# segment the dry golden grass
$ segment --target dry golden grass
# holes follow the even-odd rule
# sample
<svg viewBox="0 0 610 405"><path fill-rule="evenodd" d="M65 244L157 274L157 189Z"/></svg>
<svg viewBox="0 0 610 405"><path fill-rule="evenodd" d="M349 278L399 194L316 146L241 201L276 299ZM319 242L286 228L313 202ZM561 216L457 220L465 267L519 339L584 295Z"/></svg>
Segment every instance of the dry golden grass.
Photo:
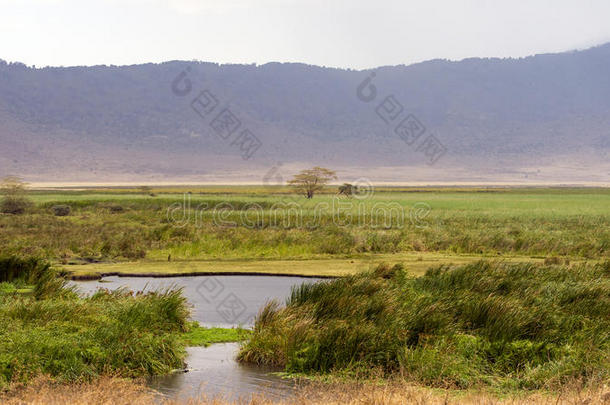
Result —
<svg viewBox="0 0 610 405"><path fill-rule="evenodd" d="M91 383L73 384L55 384L44 378L39 378L25 387L13 386L9 393L0 397L0 403L8 405L51 405L70 404L79 405L92 404L109 405L150 404L154 402L155 396L144 385L127 380L115 378L101 378Z"/></svg>
<svg viewBox="0 0 610 405"><path fill-rule="evenodd" d="M480 405L524 405L528 404L541 405L579 405L610 404L610 387L583 390L574 388L561 394L549 394L537 393L515 397L500 398L491 394L468 391L464 392L433 390L401 383L392 383L385 385L345 383L330 384L315 384L299 390L293 398L276 403L262 395L249 399L235 402L241 405L311 405L391 405L414 404L446 405L453 404ZM179 405L174 401L162 401L143 385L128 380L103 378L91 383L64 385L54 384L42 379L37 381L25 388L14 388L10 393L0 397L0 403L8 405L23 405L27 404L40 405L87 405L94 404L141 405L157 403L164 405ZM226 405L230 403L221 398L201 398L189 400L183 405Z"/></svg>

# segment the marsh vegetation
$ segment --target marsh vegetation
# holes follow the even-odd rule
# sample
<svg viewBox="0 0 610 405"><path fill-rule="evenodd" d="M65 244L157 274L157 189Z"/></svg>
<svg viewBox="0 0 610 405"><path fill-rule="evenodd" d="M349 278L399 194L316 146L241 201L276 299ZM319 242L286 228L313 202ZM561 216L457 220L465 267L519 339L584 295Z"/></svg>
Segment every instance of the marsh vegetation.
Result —
<svg viewBox="0 0 610 405"><path fill-rule="evenodd" d="M609 381L610 247L610 191L603 189L432 189L380 188L364 199L352 193L338 195L336 187L320 188L312 198L292 195L290 188L243 187L169 188L24 191L25 210L0 216L0 339L0 383L4 389L48 375L58 382L84 382L104 376L133 377L162 374L184 367L185 346L243 340L240 361L277 366L292 375L327 378L398 380L430 387L458 389L488 389L503 392L550 390L554 392L576 385L594 390ZM174 272L190 263L205 263L202 271L252 268L267 272L302 266L307 275L348 275L339 279L295 288L286 303L270 304L261 310L252 333L238 330L203 329L192 323L184 296L176 289L135 293L122 289L80 296L65 284L67 276L99 271L99 266L135 268L139 271ZM388 212L374 207L391 203L401 207L402 220L386 222ZM319 209L343 204L341 211ZM397 265L377 265L383 260Z"/></svg>
<svg viewBox="0 0 610 405"><path fill-rule="evenodd" d="M610 191L603 189L462 190L458 189L420 190L378 189L371 198L363 200L338 197L335 187L310 200L288 194L289 190L279 188L271 192L254 188L236 187L233 193L221 188L193 189L185 203L185 194L174 190L155 189L156 197L143 196L138 190L36 192L28 194L35 204L26 215L0 215L0 253L44 257L63 264L108 261L129 261L145 259L153 261L182 260L245 259L302 259L340 257L354 257L371 254L416 252L427 253L551 257L590 259L607 258L610 253ZM403 219L385 223L388 211L373 209L375 204L393 203L402 207ZM423 201L430 207L423 217L412 217L412 208ZM71 207L70 215L56 217L51 208L60 204ZM286 203L298 205L298 223L289 211ZM340 213L331 208L338 203L347 204ZM366 221L358 220L358 210L368 213ZM320 204L327 204L328 210L319 210ZM254 205L261 209L253 212Z"/></svg>
<svg viewBox="0 0 610 405"><path fill-rule="evenodd" d="M274 301L262 309L256 321L253 334L238 356L241 361L280 366L291 373L337 374L360 376L378 372L387 377L399 375L406 380L437 387L466 388L489 386L505 390L524 389L558 389L569 383L596 384L608 381L610 369L610 262L591 266L540 265L481 262L454 268L440 267L429 270L423 277L413 277L400 266L379 265L375 271L295 288L283 308Z"/></svg>

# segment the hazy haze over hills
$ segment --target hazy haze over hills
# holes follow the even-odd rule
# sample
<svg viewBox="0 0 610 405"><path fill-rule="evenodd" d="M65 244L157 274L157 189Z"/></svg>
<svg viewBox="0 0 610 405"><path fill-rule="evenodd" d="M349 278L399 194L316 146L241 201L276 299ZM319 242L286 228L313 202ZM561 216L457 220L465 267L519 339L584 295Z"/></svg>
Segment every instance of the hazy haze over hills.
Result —
<svg viewBox="0 0 610 405"><path fill-rule="evenodd" d="M0 63L0 174L19 174L32 181L237 181L260 182L269 169L281 163L280 173L288 174L301 167L316 164L338 169L343 179L367 177L374 181L469 182L545 182L568 183L589 182L610 183L610 44L582 51L540 55L519 59L469 59L458 62L435 60L408 66L374 68L377 97L368 103L357 98L357 88L373 71L342 70L297 64L233 65L177 61L158 64L33 69L20 64ZM393 131L397 124L411 113L424 125L427 131L410 146ZM209 122L226 107L241 121L240 127L225 139L215 133ZM219 101L217 107L204 119L192 109L191 102L205 89ZM447 150L432 166L418 147L432 133ZM402 113L387 125L375 110L389 94L403 106ZM246 161L237 137L246 128L262 142L260 148ZM185 71L193 89L185 96L176 95L171 85L180 73ZM176 82L178 90L184 88L184 80Z"/></svg>

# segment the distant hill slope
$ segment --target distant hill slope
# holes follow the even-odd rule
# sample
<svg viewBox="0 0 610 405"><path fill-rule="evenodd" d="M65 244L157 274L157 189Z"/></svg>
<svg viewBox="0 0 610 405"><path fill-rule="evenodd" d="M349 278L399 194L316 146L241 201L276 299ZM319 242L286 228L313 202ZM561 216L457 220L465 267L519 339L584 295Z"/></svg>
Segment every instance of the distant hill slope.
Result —
<svg viewBox="0 0 610 405"><path fill-rule="evenodd" d="M288 169L315 163L341 169L346 173L387 181L421 180L425 181L538 180L562 182L610 181L610 44L582 51L540 55L519 59L469 59L458 62L436 60L408 66L381 67L374 70L375 99L367 102L372 88L362 83L373 72L335 69L298 64L232 65L177 61L158 64L56 68L33 68L0 62L0 174L17 173L34 180L162 180L230 178L236 180L255 180L280 161ZM393 131L400 121L411 114L427 129L422 136L415 126L403 134L406 141ZM227 133L234 126L210 125L212 119L226 107L241 124L232 134ZM446 152L440 157L426 146L432 133ZM252 134L261 142L255 152ZM213 111L206 115L204 110L217 103ZM175 80L184 71L183 80ZM241 158L253 152L248 160ZM382 103L391 94L394 98ZM431 166L430 159L439 159Z"/></svg>

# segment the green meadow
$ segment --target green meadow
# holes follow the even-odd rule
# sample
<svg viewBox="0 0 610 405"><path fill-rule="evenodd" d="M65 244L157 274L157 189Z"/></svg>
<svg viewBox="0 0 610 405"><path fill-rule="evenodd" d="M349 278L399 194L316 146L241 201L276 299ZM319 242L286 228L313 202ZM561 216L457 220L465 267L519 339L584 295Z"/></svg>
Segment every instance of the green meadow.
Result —
<svg viewBox="0 0 610 405"><path fill-rule="evenodd" d="M152 188L150 196L135 189L104 189L31 191L28 196L36 203L27 215L0 215L0 253L44 257L76 274L91 274L116 271L179 273L193 271L244 271L280 273L286 272L299 273L298 266L286 266L286 261L298 261L304 275L339 275L367 269L378 260L407 261L417 272L423 272L431 264L457 263L482 257L504 258L508 260L541 260L558 257L568 261L601 260L610 255L610 191L606 189L584 188L548 189L540 188L378 188L365 199L338 197L335 188L329 187L311 200L290 193L289 189L280 187L228 186ZM51 207L62 204L71 207L69 216L54 216Z"/></svg>

